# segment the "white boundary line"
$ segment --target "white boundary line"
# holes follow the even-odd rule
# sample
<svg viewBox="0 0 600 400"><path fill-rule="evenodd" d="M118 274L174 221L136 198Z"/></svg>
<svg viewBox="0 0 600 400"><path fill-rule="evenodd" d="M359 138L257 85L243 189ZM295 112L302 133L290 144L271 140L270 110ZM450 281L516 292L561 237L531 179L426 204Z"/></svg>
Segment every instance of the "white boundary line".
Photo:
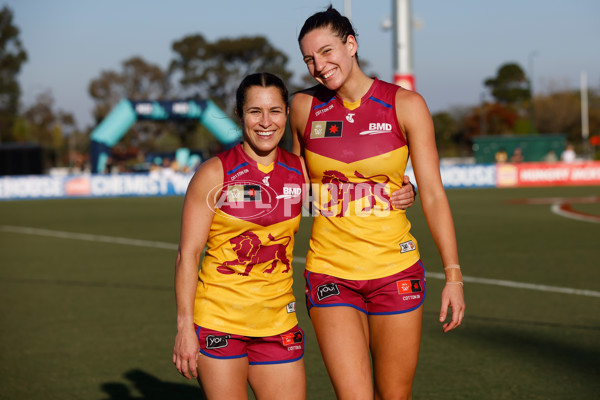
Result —
<svg viewBox="0 0 600 400"><path fill-rule="evenodd" d="M165 242L143 240L119 237L68 232L37 228L0 225L0 231L5 232L34 235L65 239L83 240L97 242L138 246L143 247L158 248L172 250L177 250L179 245ZM466 282L506 287L558 293L594 297L600 297L600 292L596 291L544 285L492 279L463 276L463 281ZM426 272L426 277L443 280L445 279L445 274L433 272ZM306 258L302 257L294 257L293 262L302 264L306 264Z"/></svg>
<svg viewBox="0 0 600 400"><path fill-rule="evenodd" d="M25 234L57 238L66 239L85 240L87 241L129 245L136 246L177 250L179 245L170 243L155 241L151 241L135 239L109 236L69 232L37 228L0 225L0 231Z"/></svg>
<svg viewBox="0 0 600 400"><path fill-rule="evenodd" d="M463 276L463 281L465 282L476 283L499 286L514 288L534 290L548 292L596 297L600 297L600 292L596 291L563 287L550 286L546 285L517 282L512 281L481 278L467 276ZM426 272L426 278L433 277L433 278L445 280L445 274L442 273Z"/></svg>
<svg viewBox="0 0 600 400"><path fill-rule="evenodd" d="M580 221L595 223L600 223L600 217L595 216L591 216L575 212L572 212L562 209L563 203L556 203L551 206L551 211L555 214L567 218Z"/></svg>

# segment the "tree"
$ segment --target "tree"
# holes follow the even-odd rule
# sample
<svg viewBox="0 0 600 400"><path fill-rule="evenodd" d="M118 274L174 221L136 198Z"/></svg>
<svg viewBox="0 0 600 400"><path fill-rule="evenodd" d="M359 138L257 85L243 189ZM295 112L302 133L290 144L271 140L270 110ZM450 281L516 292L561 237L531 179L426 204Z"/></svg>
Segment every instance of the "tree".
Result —
<svg viewBox="0 0 600 400"><path fill-rule="evenodd" d="M54 106L54 97L50 91L46 91L37 96L35 103L26 109L16 125L19 129L18 132L15 128L15 134L18 133L41 145L44 149L44 153L45 163L47 167L54 165L65 165L68 161L68 143L65 136L71 135L76 132L76 124L72 114L60 110L56 110Z"/></svg>
<svg viewBox="0 0 600 400"><path fill-rule="evenodd" d="M471 128L470 131L472 134L499 135L506 135L515 133L514 130L515 125L519 119L517 112L513 109L505 106L499 103L493 103L491 104L486 104L482 107L473 109L473 112L468 123ZM485 125L485 132L482 132L480 127L482 118Z"/></svg>
<svg viewBox="0 0 600 400"><path fill-rule="evenodd" d="M580 92L571 90L549 94L545 96L537 96L536 101L536 122L539 128L540 133L566 133L569 141L581 141L581 109Z"/></svg>
<svg viewBox="0 0 600 400"><path fill-rule="evenodd" d="M435 128L437 149L441 156L452 152L452 148L454 148L454 139L458 133L458 123L449 112L442 112L431 115Z"/></svg>
<svg viewBox="0 0 600 400"><path fill-rule="evenodd" d="M98 123L106 116L119 101L123 99L140 100L162 100L168 97L170 90L170 85L168 81L166 73L157 65L146 62L141 57L135 56L123 62L121 71L102 71L99 77L92 80L89 86L89 93L96 104L93 113Z"/></svg>
<svg viewBox="0 0 600 400"><path fill-rule="evenodd" d="M23 116L28 126L29 133L33 140L35 142L46 148L51 148L53 143L52 134L53 127L57 119L53 109L54 107L54 99L52 93L48 90L38 95L35 102L29 108L24 111Z"/></svg>
<svg viewBox="0 0 600 400"><path fill-rule="evenodd" d="M19 29L13 23L13 12L5 5L0 12L0 142L11 139L13 130L13 125L18 115L19 100L21 92L19 84L16 78L20 71L22 65L27 59L27 54L23 47L19 37Z"/></svg>
<svg viewBox="0 0 600 400"><path fill-rule="evenodd" d="M201 34L187 36L173 43L172 48L175 53L175 58L170 62L169 73L176 78L181 86L181 93L184 97L204 99L211 99L232 116L235 102L235 92L243 77L253 72L272 72L280 77L288 84L292 74L285 68L289 58L282 52L272 46L263 36L220 39L212 43L207 41Z"/></svg>
<svg viewBox="0 0 600 400"><path fill-rule="evenodd" d="M509 63L501 66L498 71L496 77L486 79L484 83L490 90L492 95L500 104L507 105L518 105L525 101L530 100L531 96L529 81L524 72L518 64L513 63Z"/></svg>
<svg viewBox="0 0 600 400"><path fill-rule="evenodd" d="M93 114L99 124L117 104L121 99L140 100L164 100L169 98L171 93L171 86L166 73L160 66L147 62L138 55L123 62L120 71L102 71L99 77L91 81L89 87L89 93L95 103ZM159 124L152 122L141 122L134 125L124 137L125 146L140 146L147 150L151 150L153 146L153 140L161 135L168 134L174 130L171 124Z"/></svg>
<svg viewBox="0 0 600 400"><path fill-rule="evenodd" d="M440 157L447 157L466 156L470 154L471 150L470 140L468 135L467 124L467 116L470 111L468 108L460 107L455 107L450 110L433 114L432 119L434 124L436 135L436 143Z"/></svg>

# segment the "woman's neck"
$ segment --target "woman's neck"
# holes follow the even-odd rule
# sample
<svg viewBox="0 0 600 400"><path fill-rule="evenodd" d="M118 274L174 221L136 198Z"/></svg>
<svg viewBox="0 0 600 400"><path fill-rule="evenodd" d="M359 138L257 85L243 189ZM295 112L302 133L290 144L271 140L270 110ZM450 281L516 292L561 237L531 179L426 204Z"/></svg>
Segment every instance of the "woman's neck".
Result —
<svg viewBox="0 0 600 400"><path fill-rule="evenodd" d="M359 101L368 91L373 83L374 80L363 73L357 65L355 68L342 87L341 87L335 92L342 100L349 103L353 103Z"/></svg>
<svg viewBox="0 0 600 400"><path fill-rule="evenodd" d="M250 158L260 164L264 166L268 166L276 160L277 156L277 147L272 151L268 153L262 154L251 147L247 142L242 142L242 151Z"/></svg>

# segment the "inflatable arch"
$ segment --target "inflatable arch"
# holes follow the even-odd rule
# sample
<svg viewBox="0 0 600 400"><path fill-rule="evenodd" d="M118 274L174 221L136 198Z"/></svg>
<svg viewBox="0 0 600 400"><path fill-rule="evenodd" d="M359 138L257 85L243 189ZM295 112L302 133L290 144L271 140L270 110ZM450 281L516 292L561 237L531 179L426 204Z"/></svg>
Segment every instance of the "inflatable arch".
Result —
<svg viewBox="0 0 600 400"><path fill-rule="evenodd" d="M203 125L223 144L227 146L235 143L240 140L241 136L240 128L218 107L210 100L143 101L133 101L124 98L102 121L94 130L91 135L91 167L92 173L103 172L112 148L125 134L130 127L137 121L146 120L158 120L197 119Z"/></svg>

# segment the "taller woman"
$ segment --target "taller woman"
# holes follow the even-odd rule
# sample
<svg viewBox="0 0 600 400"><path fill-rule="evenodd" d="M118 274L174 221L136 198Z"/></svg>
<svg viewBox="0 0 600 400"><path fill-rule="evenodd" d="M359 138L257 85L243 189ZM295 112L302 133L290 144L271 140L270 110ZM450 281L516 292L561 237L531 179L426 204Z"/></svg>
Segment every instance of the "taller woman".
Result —
<svg viewBox="0 0 600 400"><path fill-rule="evenodd" d="M295 95L291 107L290 122L294 138L294 153L304 155L312 186L315 215L306 268L307 303L324 361L338 398L343 399L365 399L410 398L420 348L423 306L426 290L423 265L404 210L394 208L391 199L393 191L400 189L409 155L412 162L423 208L430 231L439 251L446 274L446 283L441 296L440 320L445 333L461 325L465 307L453 220L440 175L433 123L425 101L419 94L365 75L359 67L356 35L350 21L330 6L326 11L316 13L307 19L299 34L299 44L305 63L318 85ZM448 309L452 309L451 320L445 323ZM373 362L373 376L371 370L370 354Z"/></svg>

